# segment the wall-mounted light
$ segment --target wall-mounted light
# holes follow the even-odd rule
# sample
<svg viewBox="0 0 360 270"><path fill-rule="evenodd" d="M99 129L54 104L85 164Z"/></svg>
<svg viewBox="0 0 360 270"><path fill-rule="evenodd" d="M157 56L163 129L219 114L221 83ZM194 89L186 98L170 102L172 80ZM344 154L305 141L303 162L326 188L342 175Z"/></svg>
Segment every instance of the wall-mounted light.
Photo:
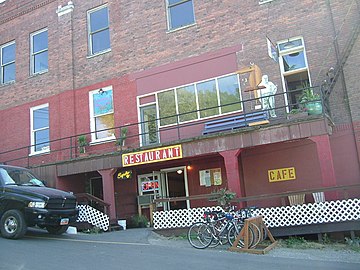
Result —
<svg viewBox="0 0 360 270"><path fill-rule="evenodd" d="M177 172L179 175L182 174L183 171L180 169L178 170L177 171Z"/></svg>
<svg viewBox="0 0 360 270"><path fill-rule="evenodd" d="M101 87L98 92L99 94L103 94L104 92L104 91Z"/></svg>
<svg viewBox="0 0 360 270"><path fill-rule="evenodd" d="M186 166L187 170L191 170L192 168L191 164L189 164Z"/></svg>

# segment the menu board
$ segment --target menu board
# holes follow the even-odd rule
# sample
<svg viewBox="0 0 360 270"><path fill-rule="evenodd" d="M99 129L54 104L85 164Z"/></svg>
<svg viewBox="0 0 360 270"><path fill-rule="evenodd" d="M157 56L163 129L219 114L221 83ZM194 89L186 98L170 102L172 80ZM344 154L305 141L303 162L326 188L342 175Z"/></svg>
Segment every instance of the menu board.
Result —
<svg viewBox="0 0 360 270"><path fill-rule="evenodd" d="M204 186L209 187L213 185L216 186L221 185L222 183L221 168L216 168L212 169L200 170L199 172L200 186Z"/></svg>

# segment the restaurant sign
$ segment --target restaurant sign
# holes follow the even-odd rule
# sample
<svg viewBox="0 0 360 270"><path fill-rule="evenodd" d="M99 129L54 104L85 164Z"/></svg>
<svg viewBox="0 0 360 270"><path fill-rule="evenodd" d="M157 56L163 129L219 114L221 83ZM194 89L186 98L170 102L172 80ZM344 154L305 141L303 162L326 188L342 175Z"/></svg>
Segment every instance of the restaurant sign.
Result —
<svg viewBox="0 0 360 270"><path fill-rule="evenodd" d="M176 145L172 146L154 149L131 153L127 153L122 155L122 163L123 167L132 166L157 162L182 158L182 150L181 145Z"/></svg>
<svg viewBox="0 0 360 270"><path fill-rule="evenodd" d="M271 170L268 170L268 176L269 182L277 182L291 180L295 180L296 178L296 172L294 167L291 167L287 168L283 168Z"/></svg>

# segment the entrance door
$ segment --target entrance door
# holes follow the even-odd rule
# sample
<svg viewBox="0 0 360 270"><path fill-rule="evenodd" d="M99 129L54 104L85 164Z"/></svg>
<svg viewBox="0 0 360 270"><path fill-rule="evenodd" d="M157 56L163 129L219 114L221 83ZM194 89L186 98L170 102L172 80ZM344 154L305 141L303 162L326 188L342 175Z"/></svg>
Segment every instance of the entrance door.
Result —
<svg viewBox="0 0 360 270"><path fill-rule="evenodd" d="M169 197L181 197L188 196L186 171L185 167L181 167L179 168L175 168L163 170L162 173L164 173L166 190L166 196ZM166 211L167 210L185 209L189 208L189 201L180 201L178 202L171 202L167 203Z"/></svg>
<svg viewBox="0 0 360 270"><path fill-rule="evenodd" d="M89 193L94 196L102 200L103 200L103 188L102 179L101 177L98 177L94 178L90 178L89 184Z"/></svg>
<svg viewBox="0 0 360 270"><path fill-rule="evenodd" d="M88 180L88 187L86 188L86 192L102 200L103 200L103 188L102 177L93 177ZM104 208L94 201L92 201L88 204L91 206L100 211L104 211Z"/></svg>

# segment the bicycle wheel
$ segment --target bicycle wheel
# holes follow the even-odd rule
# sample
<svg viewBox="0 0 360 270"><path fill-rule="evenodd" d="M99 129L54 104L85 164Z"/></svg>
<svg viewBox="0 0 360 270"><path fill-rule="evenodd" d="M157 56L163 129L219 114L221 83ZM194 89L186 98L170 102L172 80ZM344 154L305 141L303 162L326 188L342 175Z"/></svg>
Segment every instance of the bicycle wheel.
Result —
<svg viewBox="0 0 360 270"><path fill-rule="evenodd" d="M255 248L262 240L263 236L259 228L256 224L252 223L249 224L249 229L252 228L254 236L254 240L252 244L251 246L250 244L250 248Z"/></svg>
<svg viewBox="0 0 360 270"><path fill-rule="evenodd" d="M244 226L244 224L242 223L238 223L229 229L228 234L228 241L231 246L232 246L236 238L237 238ZM250 227L249 226L248 235L249 239L247 240L249 241L248 245L250 248L253 244L254 240L254 232L252 228ZM238 243L237 247L242 248L245 246L245 241L244 236L241 236Z"/></svg>
<svg viewBox="0 0 360 270"><path fill-rule="evenodd" d="M261 234L261 238L262 236L261 242L267 239L268 237L266 226L266 225L262 223L261 225L260 223L260 229L259 227Z"/></svg>
<svg viewBox="0 0 360 270"><path fill-rule="evenodd" d="M199 222L192 224L188 231L187 237L190 244L195 248L200 249L204 249L208 247L212 242L213 238L212 236L211 229L206 223L200 222Z"/></svg>

